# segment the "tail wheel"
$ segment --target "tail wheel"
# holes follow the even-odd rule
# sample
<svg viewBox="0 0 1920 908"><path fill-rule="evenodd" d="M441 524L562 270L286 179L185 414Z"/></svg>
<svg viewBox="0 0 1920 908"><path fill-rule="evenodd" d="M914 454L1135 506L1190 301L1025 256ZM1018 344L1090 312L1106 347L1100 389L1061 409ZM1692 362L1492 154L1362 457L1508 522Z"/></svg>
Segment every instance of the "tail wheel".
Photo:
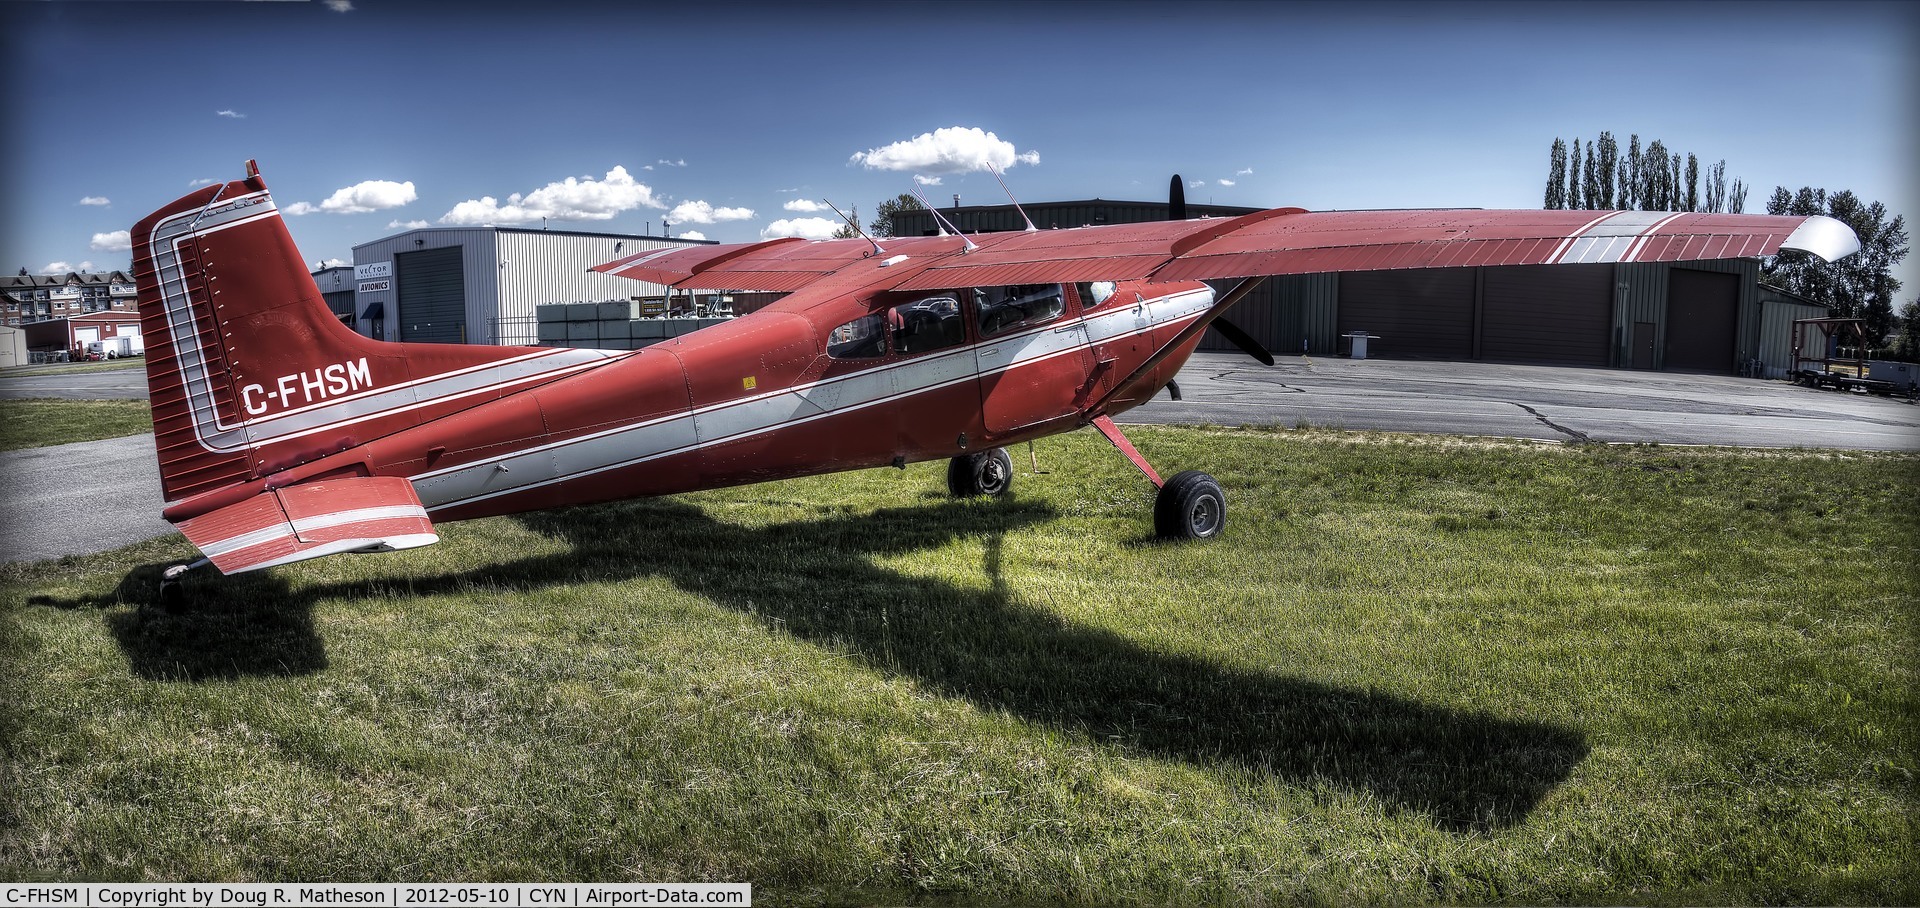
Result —
<svg viewBox="0 0 1920 908"><path fill-rule="evenodd" d="M984 452L951 458L948 471L948 489L954 497L1003 496L1010 492L1013 476L1010 456L1004 448L995 448Z"/></svg>
<svg viewBox="0 0 1920 908"><path fill-rule="evenodd" d="M1157 496L1155 506L1155 534L1164 539L1208 539L1220 534L1225 522L1225 503L1223 491L1213 477L1201 471L1187 471L1176 475L1164 484Z"/></svg>

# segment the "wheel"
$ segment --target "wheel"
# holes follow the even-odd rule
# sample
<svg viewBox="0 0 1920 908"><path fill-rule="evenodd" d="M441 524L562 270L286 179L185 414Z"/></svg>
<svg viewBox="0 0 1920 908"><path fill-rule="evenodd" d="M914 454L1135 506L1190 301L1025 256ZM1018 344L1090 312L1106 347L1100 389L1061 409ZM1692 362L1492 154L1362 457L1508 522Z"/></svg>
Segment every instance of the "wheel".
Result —
<svg viewBox="0 0 1920 908"><path fill-rule="evenodd" d="M1225 514L1224 494L1213 477L1201 471L1184 471L1166 482L1156 497L1155 510L1155 534L1164 539L1206 539L1217 535L1224 528Z"/></svg>
<svg viewBox="0 0 1920 908"><path fill-rule="evenodd" d="M950 493L956 497L1003 496L1010 492L1013 475L1010 455L1002 448L995 448L988 451L951 458L948 471L948 485Z"/></svg>

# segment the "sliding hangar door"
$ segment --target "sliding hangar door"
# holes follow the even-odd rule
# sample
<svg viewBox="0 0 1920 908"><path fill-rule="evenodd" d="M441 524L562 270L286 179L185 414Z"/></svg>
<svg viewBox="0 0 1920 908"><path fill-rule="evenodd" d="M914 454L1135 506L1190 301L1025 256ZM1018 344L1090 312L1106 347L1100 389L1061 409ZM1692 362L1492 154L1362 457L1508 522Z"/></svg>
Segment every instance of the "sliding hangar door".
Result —
<svg viewBox="0 0 1920 908"><path fill-rule="evenodd" d="M1733 373L1747 346L1739 342L1748 320L1741 316L1757 289L1757 264L1749 259L1685 264L1520 266L1456 269L1380 271L1272 278L1268 292L1257 294L1228 316L1276 352L1345 353L1347 334L1368 333L1370 356ZM1210 333L1202 349L1231 351L1232 345Z"/></svg>

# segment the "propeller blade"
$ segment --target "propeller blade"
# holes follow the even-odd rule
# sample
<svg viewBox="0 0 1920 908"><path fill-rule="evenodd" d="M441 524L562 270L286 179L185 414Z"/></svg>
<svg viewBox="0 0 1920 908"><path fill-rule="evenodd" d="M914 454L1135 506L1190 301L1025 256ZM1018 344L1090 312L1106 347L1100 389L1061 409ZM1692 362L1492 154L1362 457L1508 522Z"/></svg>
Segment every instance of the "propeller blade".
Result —
<svg viewBox="0 0 1920 908"><path fill-rule="evenodd" d="M1184 184L1180 174L1174 174L1171 179L1169 191L1169 221L1179 221L1187 219L1184 195Z"/></svg>
<svg viewBox="0 0 1920 908"><path fill-rule="evenodd" d="M1209 325L1211 329L1218 331L1221 335L1264 365L1271 366L1276 364L1272 354L1247 332L1223 318L1215 318Z"/></svg>

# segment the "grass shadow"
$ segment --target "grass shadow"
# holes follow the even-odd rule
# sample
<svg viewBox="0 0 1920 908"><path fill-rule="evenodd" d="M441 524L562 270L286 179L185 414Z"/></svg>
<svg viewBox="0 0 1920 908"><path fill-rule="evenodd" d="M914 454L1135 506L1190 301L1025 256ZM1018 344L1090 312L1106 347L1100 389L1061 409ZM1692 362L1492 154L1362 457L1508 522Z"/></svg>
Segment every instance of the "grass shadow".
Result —
<svg viewBox="0 0 1920 908"><path fill-rule="evenodd" d="M746 613L801 639L853 649L858 658L877 668L906 675L950 695L1137 752L1204 765L1232 764L1274 774L1300 785L1323 783L1371 794L1393 809L1427 812L1441 828L1457 831L1505 827L1521 821L1588 754L1583 735L1563 726L1430 706L1392 695L1343 688L1166 653L1107 630L1064 622L1054 613L1024 602L1000 574L1002 539L1008 530L1053 516L1050 509L1022 501L918 507L760 527L731 526L679 501L655 500L521 516L526 527L572 544L564 576L664 576L685 590ZM911 576L876 565L873 559L931 549L960 536L983 537L985 589ZM771 595L775 591L812 591L810 595ZM525 565L504 573L528 576Z"/></svg>
<svg viewBox="0 0 1920 908"><path fill-rule="evenodd" d="M1421 704L1405 698L1242 669L1168 652L1103 629L1074 624L1023 600L1001 573L1003 538L1009 531L1056 516L1048 506L1022 501L952 502L755 526L731 525L679 500L657 499L522 515L526 528L569 543L572 551L505 562L474 571L408 579L406 587L419 596L485 588L530 590L573 583L656 577L806 641L843 649L878 670L906 675L945 694L1130 751L1207 766L1239 766L1305 786L1324 784L1371 795L1394 811L1424 811L1439 828L1460 832L1504 827L1520 822L1588 754L1583 735L1568 727ZM187 680L310 673L326 668L326 652L311 623L312 604L323 599L391 594L390 579L289 589L272 571L225 578L199 578L189 611L178 614L112 612L107 619L139 676ZM959 585L880 567L876 560L939 548L960 537L983 540L982 585ZM104 608L123 602L150 603L161 564L131 572L114 596L63 604Z"/></svg>
<svg viewBox="0 0 1920 908"><path fill-rule="evenodd" d="M42 596L29 597L28 604L60 608L99 610L136 676L152 680L175 681L227 680L256 676L298 676L322 671L328 664L324 643L314 627L311 596L293 594L286 581L267 571L208 580L205 573L188 581L186 603L175 610L162 607L157 589L163 571L175 562L143 564L126 574L110 594L70 599ZM131 610L118 608L126 604L137 606Z"/></svg>

